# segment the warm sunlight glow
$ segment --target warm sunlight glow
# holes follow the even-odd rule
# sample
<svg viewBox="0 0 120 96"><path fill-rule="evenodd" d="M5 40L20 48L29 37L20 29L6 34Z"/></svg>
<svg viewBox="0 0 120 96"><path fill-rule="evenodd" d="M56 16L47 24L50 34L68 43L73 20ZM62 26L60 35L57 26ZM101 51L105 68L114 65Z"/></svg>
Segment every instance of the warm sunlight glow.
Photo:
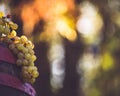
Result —
<svg viewBox="0 0 120 96"><path fill-rule="evenodd" d="M23 4L22 9L23 7L21 17L23 21L23 28L24 34L28 34L27 35L31 33L33 31L35 24L36 24L42 19L44 19L46 21L50 19L50 18L54 18L55 16L60 15L68 11L68 9L70 10L74 9L74 4L73 2L75 1L71 0L49 0L51 1L45 0L34 0L33 2L26 5L24 5Z"/></svg>
<svg viewBox="0 0 120 96"><path fill-rule="evenodd" d="M61 35L71 41L72 41L76 40L77 36L77 35L74 28L74 23L69 20L70 19L66 20L68 19L64 17L65 18L58 18L56 21L56 29L60 34ZM73 26L70 26L71 25Z"/></svg>
<svg viewBox="0 0 120 96"><path fill-rule="evenodd" d="M100 34L100 31L103 25L103 22L101 17L99 13L98 12L97 8L90 3L88 2L83 2L85 3L81 4L80 11L81 11L81 15L78 20L76 26L79 33L83 35L82 36L86 38L89 43L94 41L96 37Z"/></svg>

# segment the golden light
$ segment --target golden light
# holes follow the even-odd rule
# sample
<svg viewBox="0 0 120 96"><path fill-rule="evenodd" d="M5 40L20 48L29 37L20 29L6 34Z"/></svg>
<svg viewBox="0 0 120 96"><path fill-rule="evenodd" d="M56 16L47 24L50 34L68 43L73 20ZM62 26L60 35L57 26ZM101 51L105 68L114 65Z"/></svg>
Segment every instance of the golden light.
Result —
<svg viewBox="0 0 120 96"><path fill-rule="evenodd" d="M71 41L72 41L76 40L77 36L77 34L74 27L74 22L73 22L69 19L65 18L67 17L61 17L63 18L58 18L56 21L56 27L55 27L56 29L60 34L62 36L65 38L66 38Z"/></svg>
<svg viewBox="0 0 120 96"><path fill-rule="evenodd" d="M73 10L74 8L74 0L49 0L51 1L45 0L35 0L31 3L29 3L25 5L21 6L20 7L22 8L21 17L23 21L23 28L24 34L28 34L27 35L32 33L35 25L36 24L42 19L44 19L46 21L50 20L50 19L55 17L61 15L69 10Z"/></svg>
<svg viewBox="0 0 120 96"><path fill-rule="evenodd" d="M79 33L82 34L83 38L84 36L88 44L89 43L94 42L96 38L100 33L101 29L103 25L103 22L101 17L99 13L98 14L98 9L93 5L89 2L83 2L81 5L80 9L81 13L81 14L77 22L76 26Z"/></svg>

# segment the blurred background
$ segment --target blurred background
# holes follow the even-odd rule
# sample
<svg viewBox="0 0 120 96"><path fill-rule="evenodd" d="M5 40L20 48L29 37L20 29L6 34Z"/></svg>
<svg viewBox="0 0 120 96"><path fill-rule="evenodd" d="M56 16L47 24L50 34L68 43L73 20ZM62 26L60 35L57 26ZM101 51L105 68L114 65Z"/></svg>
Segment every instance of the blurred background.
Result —
<svg viewBox="0 0 120 96"><path fill-rule="evenodd" d="M18 24L19 27L16 33L20 36L24 34L35 44L35 51L37 58L35 63L39 70L40 75L33 86L37 92L38 96L120 96L120 36L120 0L0 0L0 11L3 11L6 15L11 13L12 17L11 20Z"/></svg>

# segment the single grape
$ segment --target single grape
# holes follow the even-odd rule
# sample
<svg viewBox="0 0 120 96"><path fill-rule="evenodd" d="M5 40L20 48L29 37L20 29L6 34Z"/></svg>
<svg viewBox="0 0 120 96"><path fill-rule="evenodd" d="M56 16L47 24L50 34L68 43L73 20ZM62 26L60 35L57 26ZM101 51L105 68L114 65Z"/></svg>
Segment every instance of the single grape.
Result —
<svg viewBox="0 0 120 96"><path fill-rule="evenodd" d="M24 59L23 59L22 64L24 65L28 65L28 60Z"/></svg>
<svg viewBox="0 0 120 96"><path fill-rule="evenodd" d="M28 52L26 55L25 53L25 59L29 60L31 56Z"/></svg>
<svg viewBox="0 0 120 96"><path fill-rule="evenodd" d="M33 69L34 71L34 66L28 66L28 72L31 73L32 73Z"/></svg>
<svg viewBox="0 0 120 96"><path fill-rule="evenodd" d="M15 30L12 30L8 36L8 38L12 38L16 36L16 34L17 34Z"/></svg>
<svg viewBox="0 0 120 96"><path fill-rule="evenodd" d="M23 35L23 36L20 37L21 44L22 43L26 43L28 39L27 38L27 37Z"/></svg>
<svg viewBox="0 0 120 96"><path fill-rule="evenodd" d="M15 39L14 43L19 43L20 41L20 37L16 36L13 38Z"/></svg>
<svg viewBox="0 0 120 96"><path fill-rule="evenodd" d="M13 44L9 44L9 48L12 50L15 48L15 44L11 43Z"/></svg>
<svg viewBox="0 0 120 96"><path fill-rule="evenodd" d="M28 52L32 55L36 54L35 53L33 49L28 49Z"/></svg>
<svg viewBox="0 0 120 96"><path fill-rule="evenodd" d="M19 50L23 50L24 47L23 44L16 44L17 49Z"/></svg>
<svg viewBox="0 0 120 96"><path fill-rule="evenodd" d="M31 41L27 41L29 42L26 42L26 47L29 48L29 46L32 50L34 47L34 46L32 42Z"/></svg>
<svg viewBox="0 0 120 96"><path fill-rule="evenodd" d="M38 70L36 66L34 66L34 70L38 71L36 70Z"/></svg>
<svg viewBox="0 0 120 96"><path fill-rule="evenodd" d="M22 60L20 59L19 58L16 62L16 63L18 66L22 65Z"/></svg>
<svg viewBox="0 0 120 96"><path fill-rule="evenodd" d="M11 26L10 27L14 30L16 30L18 27L18 25L14 23L9 25Z"/></svg>
<svg viewBox="0 0 120 96"><path fill-rule="evenodd" d="M24 54L28 53L28 49L25 47L24 46L22 50L21 50Z"/></svg>
<svg viewBox="0 0 120 96"><path fill-rule="evenodd" d="M34 55L32 55L31 58L34 62L36 60L36 56Z"/></svg>
<svg viewBox="0 0 120 96"><path fill-rule="evenodd" d="M34 62L32 61L33 62L27 61L29 62L29 66L34 66Z"/></svg>
<svg viewBox="0 0 120 96"><path fill-rule="evenodd" d="M39 75L38 71L34 70L32 73L34 78L38 77Z"/></svg>
<svg viewBox="0 0 120 96"><path fill-rule="evenodd" d="M24 58L24 54L21 52L20 52L17 54L18 58L19 59L23 59Z"/></svg>
<svg viewBox="0 0 120 96"><path fill-rule="evenodd" d="M15 48L12 50L14 54L18 54L18 52L19 52L17 48Z"/></svg>
<svg viewBox="0 0 120 96"><path fill-rule="evenodd" d="M7 27L5 27L3 32L6 36L7 35L10 33L10 29Z"/></svg>

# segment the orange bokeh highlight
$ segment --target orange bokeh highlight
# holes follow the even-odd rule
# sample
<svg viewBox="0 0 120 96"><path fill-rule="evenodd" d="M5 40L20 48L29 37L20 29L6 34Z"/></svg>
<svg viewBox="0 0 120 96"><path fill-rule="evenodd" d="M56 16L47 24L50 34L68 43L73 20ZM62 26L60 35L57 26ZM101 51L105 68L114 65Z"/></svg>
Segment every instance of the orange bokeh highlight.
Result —
<svg viewBox="0 0 120 96"><path fill-rule="evenodd" d="M54 16L60 15L64 13L69 10L73 10L75 8L74 4L74 0L35 0L31 3L26 4L28 5L24 5L22 6L21 17L23 21L23 28L24 34L28 35L31 34L34 28L35 24L36 24L40 21L39 20L43 19L47 21L48 20L51 18L54 18Z"/></svg>

